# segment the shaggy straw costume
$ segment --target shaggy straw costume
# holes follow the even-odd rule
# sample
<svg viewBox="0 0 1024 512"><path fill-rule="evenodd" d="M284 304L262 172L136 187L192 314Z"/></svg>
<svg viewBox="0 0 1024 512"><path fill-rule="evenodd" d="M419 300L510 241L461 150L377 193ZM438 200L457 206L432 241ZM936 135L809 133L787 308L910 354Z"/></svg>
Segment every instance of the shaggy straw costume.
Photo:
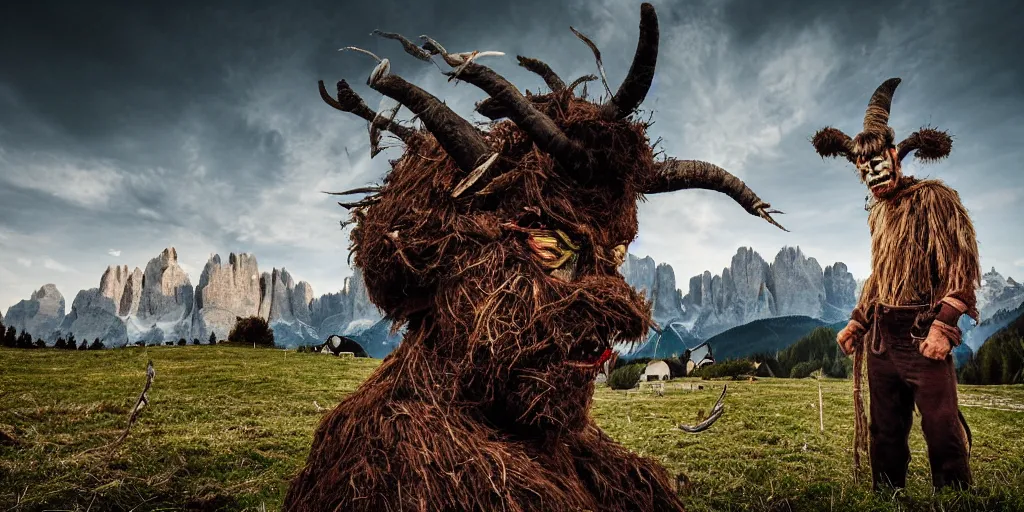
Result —
<svg viewBox="0 0 1024 512"><path fill-rule="evenodd" d="M389 61L381 58L367 85L417 114L424 130L398 125L392 113L373 113L343 80L334 98L319 83L327 104L368 120L372 134L385 129L401 139L406 148L381 185L348 192L372 193L358 202L343 204L353 211L352 249L372 300L398 325L408 326L403 342L355 392L324 418L316 433L306 465L293 481L283 508L296 511L453 511L683 510L664 469L652 460L635 455L606 436L589 416L595 377L615 341L638 341L651 323L649 304L616 272L637 232L637 202L646 194L701 187L727 193L752 214L773 222L770 207L734 176L704 161L656 161L646 134L647 124L630 118L651 86L657 58L658 26L653 6L642 4L639 41L632 66L619 90L604 103L590 102L572 91L591 76L567 85L542 62L519 56L519 65L542 76L551 93L526 96L492 70L474 61L489 52L450 53L430 37L422 47L395 33L375 32L401 43L408 54L429 62L437 55L454 70L448 75L483 89L490 96L476 107L494 121L485 132L456 115L434 96L390 73Z"/></svg>
<svg viewBox="0 0 1024 512"><path fill-rule="evenodd" d="M856 422L855 463L859 468L860 452L866 443L865 415L861 394L861 372L866 358L871 398L870 453L874 488L885 484L904 488L910 456L908 441L915 403L920 413L935 488L971 484L969 464L970 431L958 408L956 378L951 350L962 341L957 322L963 313L978 321L974 290L980 282L980 269L974 227L956 192L938 180L920 180L902 175L900 161L913 150L921 161L934 161L949 155L952 140L946 133L925 128L894 145L894 132L887 124L892 95L901 80L894 78L880 85L871 98L864 121L864 131L853 139L833 127L821 129L811 141L822 157L842 156L853 162L875 199L868 218L872 241L872 270L849 323L836 338L847 354L855 350L855 388Z"/></svg>

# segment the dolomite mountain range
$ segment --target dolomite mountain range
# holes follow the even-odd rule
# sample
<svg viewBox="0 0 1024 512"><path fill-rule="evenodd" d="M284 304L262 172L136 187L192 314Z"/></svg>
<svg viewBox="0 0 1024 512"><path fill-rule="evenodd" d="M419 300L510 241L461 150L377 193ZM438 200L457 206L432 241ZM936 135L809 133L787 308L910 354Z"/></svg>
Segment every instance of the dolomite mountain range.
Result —
<svg viewBox="0 0 1024 512"><path fill-rule="evenodd" d="M303 280L296 283L285 267L261 273L255 255L231 253L225 263L219 255L211 255L194 287L188 274L179 266L177 252L171 246L149 261L144 270L125 266L109 266L100 279L99 288L79 291L66 315L64 298L54 285L48 284L10 308L5 316L5 324L30 333L51 343L61 334L73 334L77 340L101 339L108 346L118 346L128 342L159 342L198 338L205 343L212 332L219 339L226 339L237 317L258 316L268 320L275 333L275 342L285 346L321 343L319 332L346 334L365 329L381 319L381 314L369 300L358 269L347 279L343 290L315 297L312 286Z"/></svg>
<svg viewBox="0 0 1024 512"><path fill-rule="evenodd" d="M218 254L210 257L194 286L179 264L176 250L171 246L149 261L144 269L110 265L102 275L98 287L78 292L68 312L64 297L53 284L47 284L0 316L4 323L52 343L61 334L72 333L78 341L99 338L108 346L119 346L127 342L158 342L197 338L205 341L214 332L218 339L225 339L238 316L258 316L267 319L274 331L277 344L290 347L318 343L333 333L357 337L366 332L383 339L358 339L363 344L382 344L381 350L389 351L396 342L384 334L382 314L369 300L358 268L354 268L341 291L315 296L312 285L304 281L296 282L285 268L260 273L255 255L230 253L225 263ZM806 316L832 322L847 318L855 304L862 285L840 261L822 268L815 258L806 256L798 247L783 247L770 263L751 248L741 247L718 275L708 271L689 278L681 290L671 265L631 254L619 269L629 283L652 300L654 319L661 325L673 324L704 340L731 328L759 319L786 316ZM1024 301L1024 286L992 270L985 273L978 300L983 320L1001 309L1012 308Z"/></svg>

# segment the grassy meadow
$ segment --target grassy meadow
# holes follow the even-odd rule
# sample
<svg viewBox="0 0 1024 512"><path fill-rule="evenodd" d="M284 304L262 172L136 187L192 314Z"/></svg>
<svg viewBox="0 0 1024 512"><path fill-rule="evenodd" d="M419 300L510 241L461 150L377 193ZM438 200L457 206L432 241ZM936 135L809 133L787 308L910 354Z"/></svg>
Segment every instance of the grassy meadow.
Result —
<svg viewBox="0 0 1024 512"><path fill-rule="evenodd" d="M368 375L380 361L367 359L340 359L288 351L216 346L189 346L80 351L0 349L0 510L278 510L291 476L302 466L318 420ZM717 398L723 382L682 379L668 383L663 397L644 390L627 392L598 388L593 415L610 435L634 451L659 459L672 474L685 473L690 483L682 490L689 510L1024 510L1024 386L961 387L962 407L974 433L973 465L977 487L971 492L932 495L919 418L915 418L909 488L897 494L877 495L852 480L851 442L853 431L852 381L823 380L824 432L819 429L817 381L769 379L730 382L725 415L707 432L689 435L675 427L679 422L694 422L699 410L709 410ZM157 373L146 407L126 440L111 454L101 448L122 434L128 414L144 384L146 363L151 358Z"/></svg>

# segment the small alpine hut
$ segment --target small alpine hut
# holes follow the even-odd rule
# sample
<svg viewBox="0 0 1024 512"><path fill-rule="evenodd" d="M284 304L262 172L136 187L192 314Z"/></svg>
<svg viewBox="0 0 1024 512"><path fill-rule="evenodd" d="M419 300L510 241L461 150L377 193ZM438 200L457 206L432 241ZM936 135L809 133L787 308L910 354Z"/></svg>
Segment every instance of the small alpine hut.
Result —
<svg viewBox="0 0 1024 512"><path fill-rule="evenodd" d="M345 352L350 353L355 357L368 357L367 353L358 342L348 337L337 335L330 335L324 343L313 348L318 352L325 355L331 355L338 356Z"/></svg>
<svg viewBox="0 0 1024 512"><path fill-rule="evenodd" d="M694 370L715 362L710 344L706 341L689 350L689 359L684 362L686 366L686 374L690 375Z"/></svg>
<svg viewBox="0 0 1024 512"><path fill-rule="evenodd" d="M640 378L641 382L660 381L666 381L670 379L670 369L668 364L664 361L652 361L648 363Z"/></svg>

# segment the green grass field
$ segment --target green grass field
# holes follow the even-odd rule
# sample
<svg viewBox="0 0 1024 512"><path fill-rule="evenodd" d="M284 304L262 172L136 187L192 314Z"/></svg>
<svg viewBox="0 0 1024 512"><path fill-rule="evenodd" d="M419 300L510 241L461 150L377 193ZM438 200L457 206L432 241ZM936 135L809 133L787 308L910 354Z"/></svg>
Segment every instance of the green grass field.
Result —
<svg viewBox="0 0 1024 512"><path fill-rule="evenodd" d="M55 350L0 350L0 433L0 485L0 510L274 510L280 507L289 477L303 465L317 421L371 372L380 361L363 359L342 360L314 354L244 348L189 346L72 352ZM973 464L977 486L972 492L932 495L923 440L916 422L912 439L911 486L897 495L878 496L851 480L852 399L850 381L823 381L825 432L819 430L817 382L767 379L730 383L725 415L710 431L690 435L675 427L679 422L694 422L698 410L711 408L723 383L686 380L670 382L664 396L599 388L593 413L599 424L613 437L638 453L658 458L672 473L686 473L691 483L683 495L689 510L1024 510L1024 387L962 387L963 412L974 430ZM108 458L106 450L92 450L114 441L124 429L127 415L145 380L145 366L151 358L158 373L145 408L126 441ZM705 390L689 390L702 383Z"/></svg>

